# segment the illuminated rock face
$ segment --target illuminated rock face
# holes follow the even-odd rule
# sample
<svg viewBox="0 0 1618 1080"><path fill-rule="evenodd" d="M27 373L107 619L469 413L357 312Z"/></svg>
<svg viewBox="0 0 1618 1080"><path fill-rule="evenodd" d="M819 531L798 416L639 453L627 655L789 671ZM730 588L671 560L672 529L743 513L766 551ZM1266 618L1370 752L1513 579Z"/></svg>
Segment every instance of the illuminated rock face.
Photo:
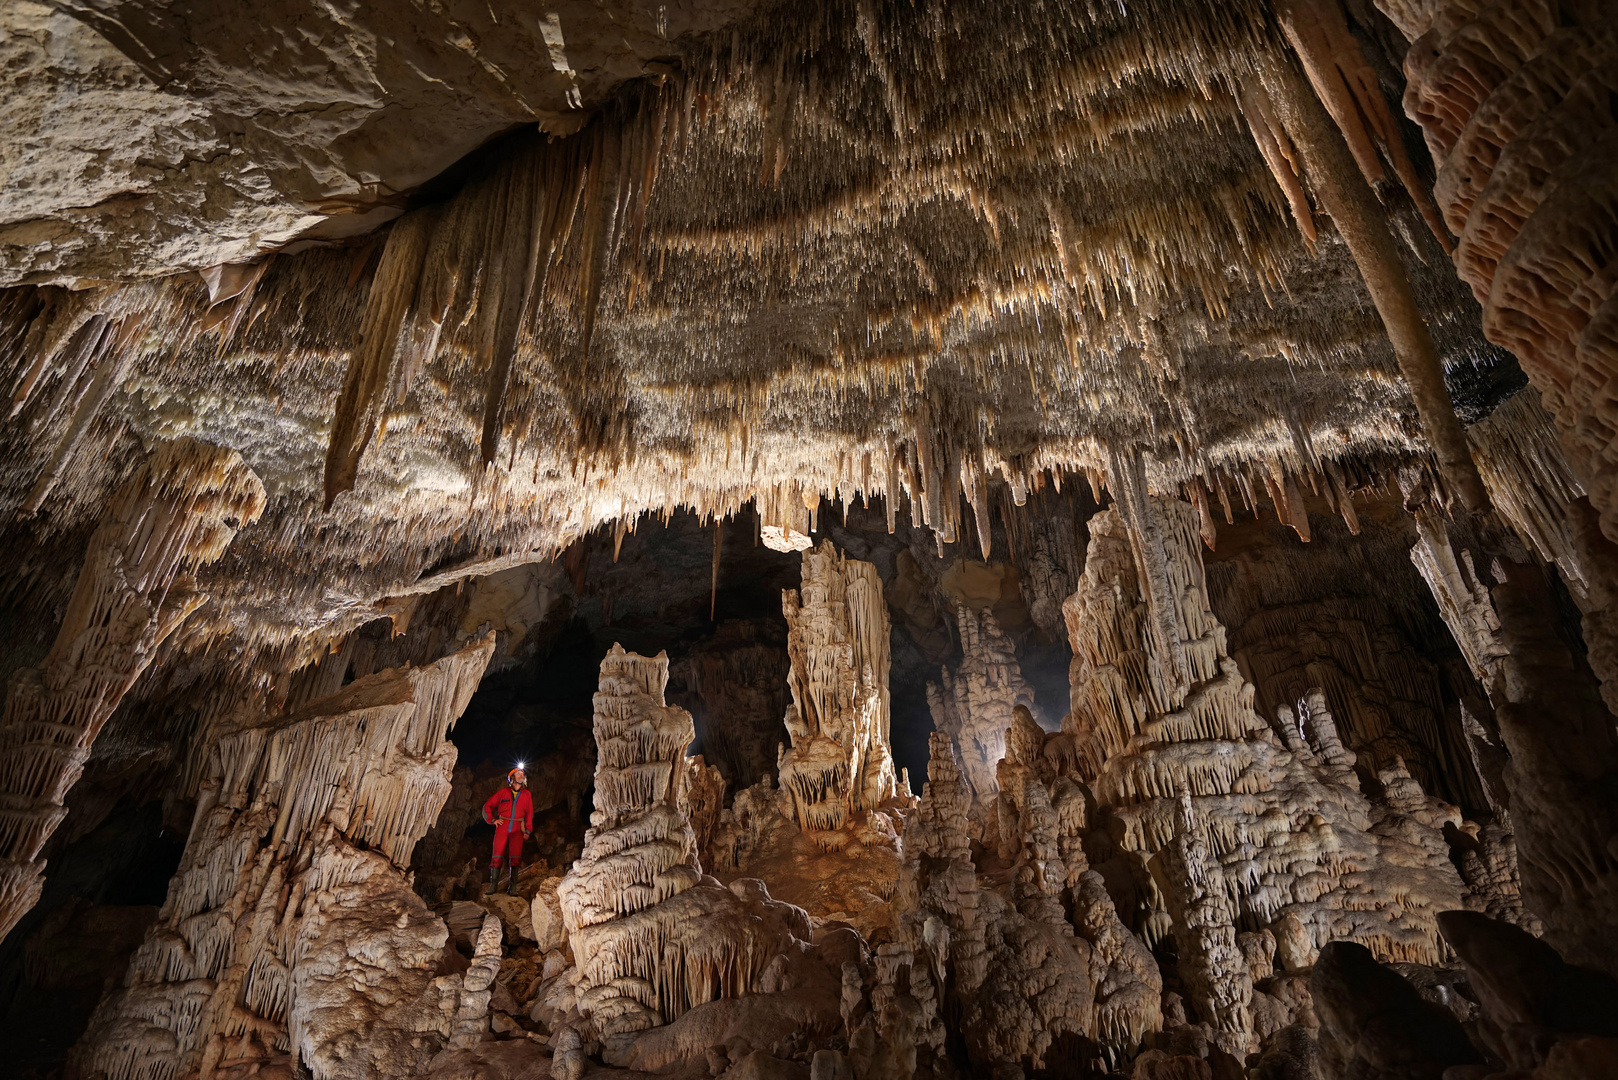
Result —
<svg viewBox="0 0 1618 1080"><path fill-rule="evenodd" d="M963 661L953 672L944 668L941 685L928 684L928 701L936 728L949 734L961 751L965 774L978 807L990 807L1000 788L994 770L1007 751L1006 738L1016 706L1033 707L1035 696L1022 677L1012 642L987 610L977 613L960 604L956 610L956 624L960 633Z"/></svg>
<svg viewBox="0 0 1618 1080"><path fill-rule="evenodd" d="M1592 482L1590 494L1608 538L1618 538L1618 514L1611 468L1618 450L1612 388L1618 376L1618 306L1604 238L1618 218L1613 165L1618 123L1611 106L1618 46L1608 4L1454 3L1440 0L1414 18L1387 4L1412 44L1405 59L1405 112L1421 125L1438 174L1434 197L1456 242L1453 265L1483 306L1483 327L1489 339L1514 351L1556 421L1569 456Z"/></svg>

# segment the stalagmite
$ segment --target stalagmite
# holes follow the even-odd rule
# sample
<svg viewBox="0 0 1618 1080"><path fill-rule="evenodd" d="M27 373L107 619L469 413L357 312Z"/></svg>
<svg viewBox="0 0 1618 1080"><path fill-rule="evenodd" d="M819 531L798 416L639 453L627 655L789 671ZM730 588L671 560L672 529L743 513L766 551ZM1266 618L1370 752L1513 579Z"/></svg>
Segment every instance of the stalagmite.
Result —
<svg viewBox="0 0 1618 1080"><path fill-rule="evenodd" d="M1304 732L1282 736L1253 712L1253 691L1225 651L1224 629L1209 611L1193 508L1154 496L1142 508L1158 522L1150 534L1132 536L1115 510L1092 520L1092 542L1080 588L1066 607L1074 651L1073 709L1063 729L1078 745L1078 774L1091 786L1122 852L1148 860L1186 834L1179 805L1186 799L1205 832L1198 855L1228 883L1232 916L1246 926L1266 926L1296 918L1315 948L1336 937L1358 939L1389 959L1436 964L1444 951L1433 920L1438 910L1460 905L1464 891L1436 822L1366 799L1325 710L1286 719ZM1190 686L1177 687L1145 613L1145 590L1135 567L1154 564L1166 568L1176 585L1159 591L1173 600L1168 631L1177 635L1194 677ZM1149 905L1135 916L1145 928L1157 927L1162 916ZM1135 558L1133 547L1150 543L1161 546L1156 559Z"/></svg>
<svg viewBox="0 0 1618 1080"><path fill-rule="evenodd" d="M1253 1044L1253 1021L1250 1009L1253 987L1247 963L1236 943L1237 916L1219 860L1211 856L1204 823L1200 820L1188 794L1182 793L1178 800L1175 838L1153 857L1153 873L1171 908L1180 958L1180 970L1195 999L1199 1013L1215 1026L1227 1051L1243 1057Z"/></svg>
<svg viewBox="0 0 1618 1080"><path fill-rule="evenodd" d="M896 794L896 777L889 747L889 620L880 580L871 564L845 558L828 541L803 554L802 586L783 594L791 666L788 683L792 698L785 721L792 746L783 748L777 765L783 790L790 796L792 819L828 846L836 846L835 832Z"/></svg>
<svg viewBox="0 0 1618 1080"><path fill-rule="evenodd" d="M161 445L119 491L92 537L55 644L38 669L20 669L8 688L0 731L0 938L39 900L44 866L37 856L66 814L64 799L81 774L98 734L170 634L206 600L191 575L220 557L241 528L254 523L266 505L263 486L237 453L185 438Z"/></svg>
<svg viewBox="0 0 1618 1080"><path fill-rule="evenodd" d="M963 604L957 606L956 617L964 660L953 672L943 669L941 684L928 684L928 701L936 729L947 733L960 749L966 779L974 799L974 817L983 817L1000 789L994 773L997 764L1006 754L1006 733L1016 706L1033 707L1033 692L1023 679L1011 642L988 610L976 614Z"/></svg>
<svg viewBox="0 0 1618 1080"><path fill-rule="evenodd" d="M132 959L123 987L103 1001L76 1056L82 1071L113 1080L164 1080L214 1068L226 1046L246 1036L253 1049L232 1051L249 1059L291 1051L317 1080L420 1070L457 1027L482 1015L462 994L487 994L487 980L435 977L449 933L410 888L406 874L414 845L432 824L448 795L457 750L446 738L472 695L495 647L491 637L424 668L392 669L368 676L283 718L247 718L214 743L184 856L156 924Z"/></svg>
<svg viewBox="0 0 1618 1080"><path fill-rule="evenodd" d="M750 994L768 962L784 946L734 893L703 877L692 828L680 806L686 747L695 734L689 713L663 702L669 664L665 655L647 659L614 646L603 660L594 721L598 752L593 813L583 852L557 890L578 974L578 1009L601 1037L626 1036L674 1021L694 1006L720 998Z"/></svg>

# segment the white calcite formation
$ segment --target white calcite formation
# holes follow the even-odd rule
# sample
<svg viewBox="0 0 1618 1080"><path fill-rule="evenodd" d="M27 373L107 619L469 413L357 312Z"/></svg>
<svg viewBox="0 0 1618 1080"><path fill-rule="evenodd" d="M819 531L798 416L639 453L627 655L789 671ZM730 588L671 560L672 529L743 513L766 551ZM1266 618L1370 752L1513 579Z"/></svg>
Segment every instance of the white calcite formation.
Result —
<svg viewBox="0 0 1618 1080"><path fill-rule="evenodd" d="M245 726L220 738L211 751L190 837L159 919L131 961L123 987L102 1002L76 1055L82 1073L114 1080L164 1080L291 1053L316 1080L414 1074L452 1037L477 1022L475 978L437 975L449 932L411 888L406 872L414 845L436 818L448 795L456 750L445 738L470 699L495 647L489 638L425 667L388 670L361 679L287 717Z"/></svg>
<svg viewBox="0 0 1618 1080"><path fill-rule="evenodd" d="M43 884L40 851L67 813L63 800L81 775L97 735L168 637L206 600L190 575L221 556L240 528L255 521L264 508L264 487L237 453L184 438L163 444L119 490L92 539L54 646L38 669L26 668L12 676L0 725L0 939L37 902Z"/></svg>
<svg viewBox="0 0 1618 1080"><path fill-rule="evenodd" d="M954 671L943 669L940 684L929 683L927 694L935 728L949 734L959 748L966 777L980 817L1000 792L995 767L1006 754L1005 738L1015 707L1034 708L1034 692L1023 679L1011 639L1004 633L990 611L975 612L962 603L955 610L963 658Z"/></svg>
<svg viewBox="0 0 1618 1080"><path fill-rule="evenodd" d="M1193 957L1223 941L1207 924L1220 903L1244 926L1266 927L1294 918L1307 935L1306 950L1343 937L1363 942L1384 959L1437 964L1445 954L1433 919L1438 911L1461 906L1465 890L1438 827L1459 814L1415 815L1363 795L1329 715L1320 707L1285 713L1275 728L1253 713L1253 691L1226 653L1223 628L1209 611L1193 508L1177 501L1150 499L1138 505L1155 526L1132 535L1120 513L1108 510L1091 521L1092 541L1081 587L1065 609L1075 654L1072 712L1063 726L1076 743L1079 774L1091 786L1126 865L1135 866L1186 840L1188 828L1200 828L1194 847L1201 880L1218 883L1224 897L1183 895L1155 901L1156 890L1144 886L1141 918L1149 936L1172 931L1185 961L1203 966L1213 979L1229 965L1224 953ZM1209 1004L1233 1032L1241 1027L1239 1001ZM1142 578L1155 571L1161 578L1154 589ZM1168 878L1185 877L1178 865Z"/></svg>
<svg viewBox="0 0 1618 1080"><path fill-rule="evenodd" d="M694 832L680 802L688 771L684 752L695 734L690 714L663 701L668 672L667 655L650 658L628 653L616 644L603 660L593 716L598 753L595 777L595 807L582 853L556 891L578 973L576 991L579 1013L599 1037L626 1036L674 1021L697 1004L752 993L761 972L780 945L769 928L748 913L740 898L702 874Z"/></svg>
<svg viewBox="0 0 1618 1080"><path fill-rule="evenodd" d="M889 620L881 582L873 565L844 557L829 541L804 553L801 589L783 592L783 610L788 624L789 686L792 698L784 721L792 744L782 749L778 763L781 787L790 799L790 818L829 846L838 843L834 833L897 794L896 778L889 743Z"/></svg>

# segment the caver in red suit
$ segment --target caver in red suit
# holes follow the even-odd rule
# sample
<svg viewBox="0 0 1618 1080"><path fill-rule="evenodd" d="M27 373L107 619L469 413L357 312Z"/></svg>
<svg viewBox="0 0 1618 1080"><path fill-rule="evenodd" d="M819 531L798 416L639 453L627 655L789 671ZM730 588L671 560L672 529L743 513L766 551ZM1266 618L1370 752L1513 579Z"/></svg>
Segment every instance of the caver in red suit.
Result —
<svg viewBox="0 0 1618 1080"><path fill-rule="evenodd" d="M512 894L521 857L523 841L532 831L532 804L530 792L526 788L526 773L520 768L514 768L508 774L506 785L496 791L484 805L483 814L485 821L496 826L490 870L489 891L496 891L499 869L503 865L507 866L506 893Z"/></svg>

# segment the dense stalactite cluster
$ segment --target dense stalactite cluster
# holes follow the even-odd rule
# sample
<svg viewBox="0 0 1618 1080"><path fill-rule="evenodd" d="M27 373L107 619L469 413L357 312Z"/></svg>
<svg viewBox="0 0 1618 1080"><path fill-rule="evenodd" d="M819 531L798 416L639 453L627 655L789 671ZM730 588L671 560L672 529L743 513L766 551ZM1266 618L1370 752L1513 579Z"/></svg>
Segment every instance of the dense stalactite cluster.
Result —
<svg viewBox="0 0 1618 1080"><path fill-rule="evenodd" d="M66 813L63 803L69 789L78 781L98 734L169 636L205 599L191 577L197 568L218 559L242 526L252 524L264 507L263 485L235 452L184 439L163 445L121 488L92 538L53 648L39 668L19 671L8 688L0 728L0 918L0 937L9 931L40 896L40 851Z"/></svg>
<svg viewBox="0 0 1618 1080"><path fill-rule="evenodd" d="M444 568L498 570L522 552L552 553L587 531L679 505L724 515L755 499L769 528L806 538L820 498L879 497L953 541L987 547L990 481L1002 476L1017 505L1068 470L1103 470L1111 444L1146 445L1159 485L1201 474L1220 500L1296 502L1294 487L1345 496L1361 461L1420 449L1383 329L1365 308L1356 266L1323 218L1313 254L1305 248L1239 101L1260 87L1255 61L1291 48L1262 3L1162 2L1142 8L833 5L804 20L799 48L780 53L771 20L682 44L684 64L623 95L566 138L521 133L487 150L475 182L406 214L375 240L336 251L304 251L185 277L84 289L9 290L1 317L18 447L2 490L49 515L12 528L45 543L82 525L152 436L222 437L224 426L271 491L271 515L219 574L217 624L280 659L302 634L337 639L379 603L438 587ZM1499 362L1470 326L1470 302L1442 273L1426 229L1395 200L1388 212L1418 258L1412 276L1441 359L1454 367ZM1354 101L1376 118L1387 112L1338 34L1321 47L1353 70ZM63 572L45 560L19 567L48 593ZM1398 146L1382 120L1358 157Z"/></svg>

